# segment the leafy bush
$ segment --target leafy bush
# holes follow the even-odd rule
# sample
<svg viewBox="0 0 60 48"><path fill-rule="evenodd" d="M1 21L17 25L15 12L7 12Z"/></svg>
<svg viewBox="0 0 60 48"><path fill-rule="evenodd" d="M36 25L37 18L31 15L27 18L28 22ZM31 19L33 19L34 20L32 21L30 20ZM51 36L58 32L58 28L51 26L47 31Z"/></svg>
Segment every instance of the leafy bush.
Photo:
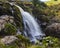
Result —
<svg viewBox="0 0 60 48"><path fill-rule="evenodd" d="M33 45L30 47L27 48L60 48L60 43L58 38L47 36L49 37L45 37L42 41L41 43L40 41L40 45Z"/></svg>

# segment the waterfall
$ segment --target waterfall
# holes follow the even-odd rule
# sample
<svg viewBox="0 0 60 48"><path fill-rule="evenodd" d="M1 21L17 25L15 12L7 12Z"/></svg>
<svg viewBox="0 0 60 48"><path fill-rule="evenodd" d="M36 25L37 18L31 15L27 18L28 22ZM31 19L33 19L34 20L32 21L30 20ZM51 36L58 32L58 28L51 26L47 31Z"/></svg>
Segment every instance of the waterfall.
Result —
<svg viewBox="0 0 60 48"><path fill-rule="evenodd" d="M40 27L39 26L39 25L33 16L27 12L23 10L20 6L16 5L15 4L16 8L17 6L20 11L23 18L24 28L24 36L28 37L30 40L30 41L34 41L35 42L40 39L41 39L42 35L43 37L44 35L42 32Z"/></svg>

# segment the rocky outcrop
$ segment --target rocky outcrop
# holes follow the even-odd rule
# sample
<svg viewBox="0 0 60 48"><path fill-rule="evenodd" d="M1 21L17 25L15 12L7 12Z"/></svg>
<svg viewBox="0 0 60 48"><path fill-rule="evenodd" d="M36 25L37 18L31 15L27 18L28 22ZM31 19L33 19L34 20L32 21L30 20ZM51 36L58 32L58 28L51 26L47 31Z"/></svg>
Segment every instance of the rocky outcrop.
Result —
<svg viewBox="0 0 60 48"><path fill-rule="evenodd" d="M7 2L7 3L3 3L3 2L0 4L0 17L2 17L7 19L2 19L4 22L6 21L9 20L9 23L12 23L13 21L12 21L12 18L14 18L14 24L16 25L16 27L20 29L20 31L23 31L23 20L22 20L22 17L19 10L17 7L13 6ZM6 17L6 15L10 16L11 18L8 17ZM1 16L4 15L5 17ZM11 19L10 21L9 19ZM1 27L4 28L4 27ZM3 26L5 26L3 25ZM1 29L0 30L1 30Z"/></svg>
<svg viewBox="0 0 60 48"><path fill-rule="evenodd" d="M60 23L54 23L52 24L48 26L47 26L45 31L46 35L48 35L58 37L60 38Z"/></svg>
<svg viewBox="0 0 60 48"><path fill-rule="evenodd" d="M3 28L4 29L6 23L13 23L14 21L14 17L6 15L2 15L1 17L0 15L0 32Z"/></svg>
<svg viewBox="0 0 60 48"><path fill-rule="evenodd" d="M16 41L18 38L14 36L5 36L5 37L0 40L0 41L2 44L6 44L7 45L12 43Z"/></svg>

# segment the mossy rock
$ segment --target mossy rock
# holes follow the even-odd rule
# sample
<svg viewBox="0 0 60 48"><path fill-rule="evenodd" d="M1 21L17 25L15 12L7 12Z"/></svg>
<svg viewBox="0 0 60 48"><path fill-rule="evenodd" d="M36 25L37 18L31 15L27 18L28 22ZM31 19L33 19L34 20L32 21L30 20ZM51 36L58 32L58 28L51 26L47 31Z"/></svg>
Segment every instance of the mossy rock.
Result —
<svg viewBox="0 0 60 48"><path fill-rule="evenodd" d="M14 35L16 34L17 30L17 28L13 25L9 23L6 23L5 26L4 32L9 35L9 34Z"/></svg>
<svg viewBox="0 0 60 48"><path fill-rule="evenodd" d="M22 31L23 31L23 22L21 14L19 10L16 6L13 7L14 11L14 20L16 24L16 27L21 29L19 30Z"/></svg>
<svg viewBox="0 0 60 48"><path fill-rule="evenodd" d="M32 44L28 38L23 36L24 35L17 35L16 37L20 40L16 41L16 45L17 44L22 47L25 48L29 48L27 47L32 45L30 44ZM20 43L19 44L19 42L20 42Z"/></svg>
<svg viewBox="0 0 60 48"><path fill-rule="evenodd" d="M25 37L22 35L17 35L16 37L21 41L29 43L27 42L31 42L30 41L27 37Z"/></svg>
<svg viewBox="0 0 60 48"><path fill-rule="evenodd" d="M4 14L11 15L12 15L12 6L8 3L3 3L3 10L2 10Z"/></svg>
<svg viewBox="0 0 60 48"><path fill-rule="evenodd" d="M17 44L7 45L9 46L5 45L4 45L0 43L0 48L19 48Z"/></svg>
<svg viewBox="0 0 60 48"><path fill-rule="evenodd" d="M60 23L60 15L54 17L50 20L53 22L55 22Z"/></svg>
<svg viewBox="0 0 60 48"><path fill-rule="evenodd" d="M45 32L46 35L53 36L60 38L60 23L52 23L52 24L46 27Z"/></svg>
<svg viewBox="0 0 60 48"><path fill-rule="evenodd" d="M14 20L17 28L20 28L20 31L23 31L23 22L21 14L18 8L9 4L10 3L3 3L1 7L2 7L2 9L0 13L2 14L0 15L10 15L14 17ZM13 14L12 12L13 10Z"/></svg>
<svg viewBox="0 0 60 48"><path fill-rule="evenodd" d="M15 4L19 4L17 5L19 6L25 11L29 12L31 15L32 11L32 6L31 8L32 4L31 5L25 4L22 2L18 2Z"/></svg>

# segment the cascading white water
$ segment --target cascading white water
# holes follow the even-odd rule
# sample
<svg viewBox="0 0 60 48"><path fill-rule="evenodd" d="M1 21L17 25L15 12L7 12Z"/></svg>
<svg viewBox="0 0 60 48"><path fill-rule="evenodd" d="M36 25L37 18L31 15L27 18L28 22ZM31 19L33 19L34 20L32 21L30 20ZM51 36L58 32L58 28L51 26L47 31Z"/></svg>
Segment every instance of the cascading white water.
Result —
<svg viewBox="0 0 60 48"><path fill-rule="evenodd" d="M45 36L44 35L41 30L41 29L36 21L34 17L27 12L22 9L22 8L17 5L14 6L18 7L21 13L23 18L24 28L24 35L30 39L30 41L32 41L36 42L38 40L36 39L41 39L41 36Z"/></svg>

